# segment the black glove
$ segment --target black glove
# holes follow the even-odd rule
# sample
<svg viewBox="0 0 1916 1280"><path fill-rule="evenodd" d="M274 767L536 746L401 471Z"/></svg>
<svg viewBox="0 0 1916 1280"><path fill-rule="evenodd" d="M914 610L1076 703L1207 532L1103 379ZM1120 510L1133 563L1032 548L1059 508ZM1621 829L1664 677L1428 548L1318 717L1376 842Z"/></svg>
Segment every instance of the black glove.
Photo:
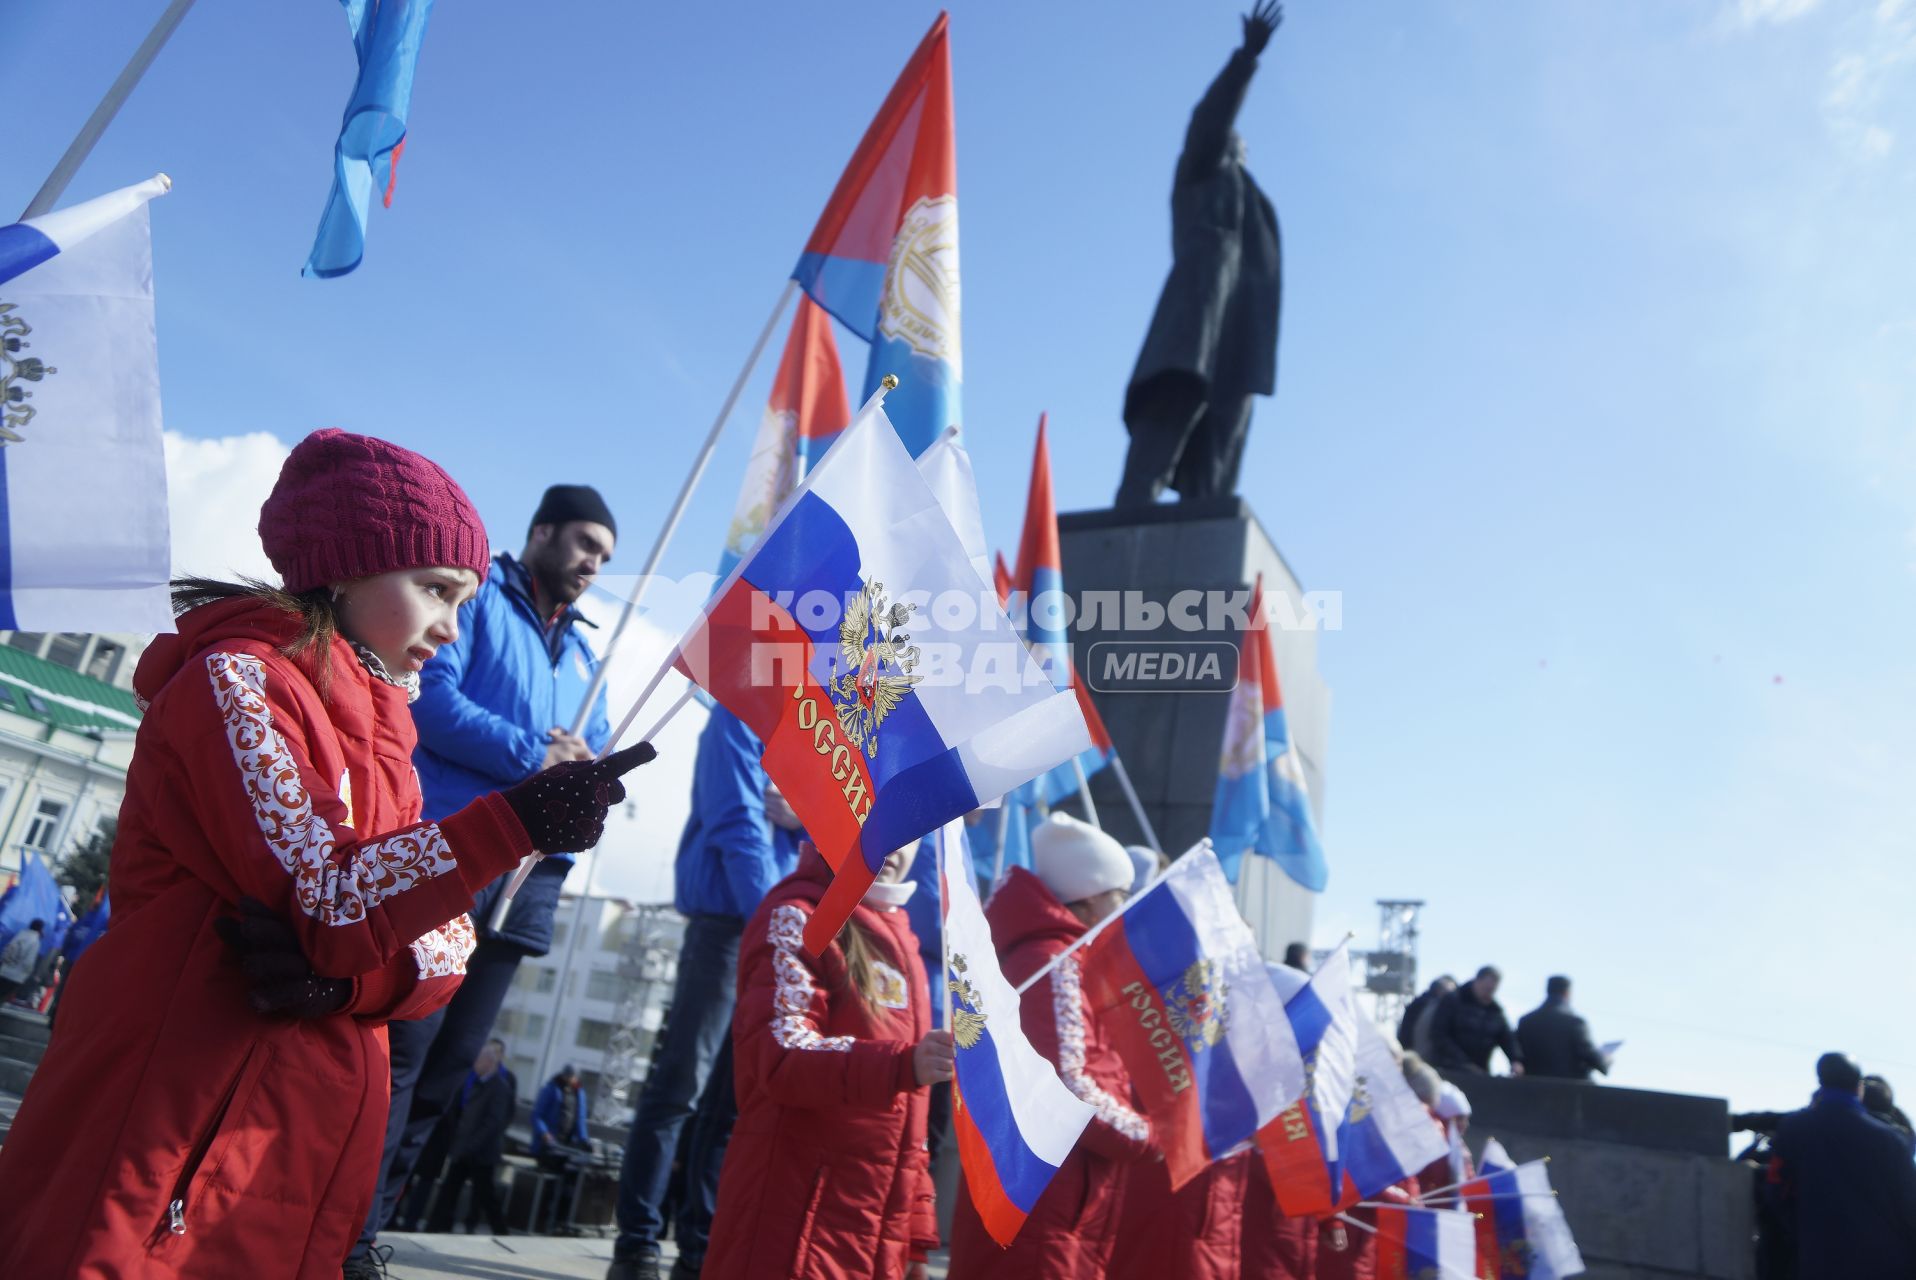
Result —
<svg viewBox="0 0 1916 1280"><path fill-rule="evenodd" d="M624 801L626 793L619 776L655 758L657 750L649 743L643 742L594 762L570 761L559 763L500 793L513 810L537 850L546 854L582 852L594 846L602 836L609 807Z"/></svg>
<svg viewBox="0 0 1916 1280"><path fill-rule="evenodd" d="M250 897L241 899L238 916L216 917L213 927L238 956L249 983L248 1002L261 1015L300 1018L322 1017L338 1012L351 997L353 986L351 980L324 978L315 973L303 953L295 930L263 903Z"/></svg>

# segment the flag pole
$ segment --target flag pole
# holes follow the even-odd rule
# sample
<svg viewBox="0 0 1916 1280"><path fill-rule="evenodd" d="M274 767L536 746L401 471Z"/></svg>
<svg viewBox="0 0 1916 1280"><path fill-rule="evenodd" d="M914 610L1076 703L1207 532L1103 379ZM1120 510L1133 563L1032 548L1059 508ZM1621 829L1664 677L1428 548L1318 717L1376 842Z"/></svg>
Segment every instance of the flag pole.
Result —
<svg viewBox="0 0 1916 1280"><path fill-rule="evenodd" d="M1143 834L1152 849L1161 853L1163 846L1145 811L1129 777L1121 756L1114 748L1112 758L1114 773Z"/></svg>
<svg viewBox="0 0 1916 1280"><path fill-rule="evenodd" d="M1171 865L1160 869L1143 888L1130 895L1120 907L1076 940L1070 946L1015 988L1015 993L1021 996L1074 953L1088 944L1133 906L1138 903L1167 876L1176 864L1175 859ZM1202 839L1182 856L1187 856L1211 845L1207 837Z"/></svg>
<svg viewBox="0 0 1916 1280"><path fill-rule="evenodd" d="M1358 1227L1374 1236L1381 1235L1380 1229L1345 1213L1334 1214L1336 1220ZM1460 1280L1477 1280L1474 1276L1439 1263L1439 1270L1446 1276L1456 1277ZM1368 1207L1402 1208L1407 1206L1389 1205L1369 1205Z"/></svg>
<svg viewBox="0 0 1916 1280"><path fill-rule="evenodd" d="M943 1016L942 1027L948 1032L952 1030L952 996L949 976L950 954L947 923L948 909L948 891L946 849L946 827L940 826L936 836L937 870L940 894L940 946Z"/></svg>
<svg viewBox="0 0 1916 1280"><path fill-rule="evenodd" d="M604 682L609 663L656 570L711 459L720 434L798 285L795 280L788 279L773 309L722 404L629 595L569 730L575 736L581 733Z"/></svg>
<svg viewBox="0 0 1916 1280"><path fill-rule="evenodd" d="M495 933L501 930L512 901L538 861L546 855L535 849L523 859L495 909L490 926ZM688 681L686 689L651 728L641 741L650 743L691 700L696 686ZM616 737L608 742L607 747L597 758L602 760L617 742ZM591 868L596 872L597 844L592 851ZM590 875L585 889L590 890Z"/></svg>
<svg viewBox="0 0 1916 1280"><path fill-rule="evenodd" d="M1085 809L1088 822L1095 828L1102 830L1096 807L1092 799L1088 780L1081 758L1074 756L1072 762L1079 788L1079 794Z"/></svg>
<svg viewBox="0 0 1916 1280"><path fill-rule="evenodd" d="M88 119L21 216L20 220L40 216L53 208L106 129L193 4L195 0L172 0L166 8Z"/></svg>
<svg viewBox="0 0 1916 1280"><path fill-rule="evenodd" d="M1005 843L1008 836L1010 821L1011 796L1007 795L1001 799L999 812L997 816L997 847L992 882L994 887L1002 881L1005 867Z"/></svg>

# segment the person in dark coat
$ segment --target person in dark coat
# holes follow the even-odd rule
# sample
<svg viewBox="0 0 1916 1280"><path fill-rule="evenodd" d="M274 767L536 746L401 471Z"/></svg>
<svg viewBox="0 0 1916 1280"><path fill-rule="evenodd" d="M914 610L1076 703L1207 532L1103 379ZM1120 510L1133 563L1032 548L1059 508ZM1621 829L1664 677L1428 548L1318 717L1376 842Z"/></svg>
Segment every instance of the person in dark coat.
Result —
<svg viewBox="0 0 1916 1280"><path fill-rule="evenodd" d="M1428 988L1412 1000L1406 1009L1397 1029L1397 1037L1401 1047L1427 1057L1430 1049L1428 1035L1428 1020L1445 997L1456 990L1457 982L1451 975L1445 974L1434 979Z"/></svg>
<svg viewBox="0 0 1916 1280"><path fill-rule="evenodd" d="M1281 290L1281 244L1275 209L1245 167L1245 146L1233 127L1261 54L1283 18L1279 4L1268 0L1243 18L1243 41L1193 112L1175 174L1172 195L1173 263L1127 389L1123 417L1132 439L1115 505L1125 509L1151 505L1168 485L1186 502L1234 493L1254 396L1274 393Z"/></svg>
<svg viewBox="0 0 1916 1280"><path fill-rule="evenodd" d="M1895 1105L1893 1091L1888 1081L1879 1075L1868 1075L1863 1078L1863 1103L1867 1113L1897 1133L1907 1145L1916 1150L1916 1131L1907 1115Z"/></svg>
<svg viewBox="0 0 1916 1280"><path fill-rule="evenodd" d="M429 1220L428 1230L437 1233L450 1232L461 1191L469 1182L474 1190L466 1218L468 1231L475 1231L482 1213L493 1235L507 1235L507 1225L497 1192L498 1167L503 1157L505 1136L516 1106L514 1077L501 1067L502 1044L495 1039L484 1046L454 1101L457 1108L448 1150L448 1170Z"/></svg>
<svg viewBox="0 0 1916 1280"><path fill-rule="evenodd" d="M1516 1033L1526 1074L1544 1078L1588 1080L1592 1071L1608 1074L1611 1061L1593 1043L1586 1020L1570 1009L1571 979L1560 975L1548 978L1545 1002L1519 1020Z"/></svg>
<svg viewBox="0 0 1916 1280"><path fill-rule="evenodd" d="M1818 1088L1809 1107L1782 1118L1772 1141L1765 1190L1769 1201L1794 1238L1798 1274L1804 1277L1842 1277L1846 1280L1903 1280L1916 1274L1916 1166L1900 1136L1865 1112L1862 1100L1863 1076L1857 1064L1845 1055L1830 1052L1817 1061Z"/></svg>
<svg viewBox="0 0 1916 1280"><path fill-rule="evenodd" d="M1489 1072L1491 1052L1501 1048L1509 1062L1511 1076L1524 1075L1524 1054L1505 1014L1494 998L1501 980L1500 970L1488 965L1480 969L1472 982L1443 998L1432 1017L1430 1035L1432 1065L1443 1070Z"/></svg>

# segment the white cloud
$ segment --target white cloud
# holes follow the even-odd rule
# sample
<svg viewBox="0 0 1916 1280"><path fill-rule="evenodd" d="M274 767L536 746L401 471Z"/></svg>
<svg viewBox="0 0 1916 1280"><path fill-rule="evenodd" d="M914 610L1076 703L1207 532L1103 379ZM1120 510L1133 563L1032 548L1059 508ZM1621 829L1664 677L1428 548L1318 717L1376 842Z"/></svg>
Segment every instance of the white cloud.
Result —
<svg viewBox="0 0 1916 1280"><path fill-rule="evenodd" d="M1887 115L1894 115L1900 103L1889 101L1905 86L1907 66L1916 60L1916 12L1906 0L1879 0L1867 20L1859 18L1849 24L1851 47L1831 63L1823 105L1826 121L1840 144L1862 159L1876 161L1889 156L1897 140L1895 132L1880 121Z"/></svg>
<svg viewBox="0 0 1916 1280"><path fill-rule="evenodd" d="M224 438L198 439L169 430L164 433L173 573L229 578L241 575L276 580L257 536L258 513L290 449L265 431Z"/></svg>
<svg viewBox="0 0 1916 1280"><path fill-rule="evenodd" d="M593 881L596 892L643 902L670 902L673 894L673 864L679 838L690 810L690 793L697 740L708 714L695 699L684 706L654 740L659 758L624 777L628 801L610 814ZM648 610L633 619L610 659L606 685L609 714L615 729L667 657L680 634L684 618L648 617L653 599L648 592ZM599 630L586 632L595 649L603 651L615 626L622 602L610 592L624 592L631 580L605 582L610 591L593 591L580 605ZM675 673L669 673L620 741L626 746L639 741L684 692L687 682Z"/></svg>
<svg viewBox="0 0 1916 1280"><path fill-rule="evenodd" d="M1764 24L1780 25L1802 17L1818 6L1819 0L1735 0L1732 17L1737 25L1748 27Z"/></svg>

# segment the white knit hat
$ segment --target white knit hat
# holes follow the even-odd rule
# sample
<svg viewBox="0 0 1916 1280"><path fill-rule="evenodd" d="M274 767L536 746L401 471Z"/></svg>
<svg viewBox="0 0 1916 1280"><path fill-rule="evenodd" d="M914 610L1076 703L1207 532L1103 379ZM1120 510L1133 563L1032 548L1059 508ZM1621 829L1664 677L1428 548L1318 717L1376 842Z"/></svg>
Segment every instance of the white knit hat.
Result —
<svg viewBox="0 0 1916 1280"><path fill-rule="evenodd" d="M1467 1097L1459 1087L1449 1081L1443 1081L1440 1087L1437 1100L1432 1109L1439 1118L1448 1119L1471 1116L1472 1112L1471 1105Z"/></svg>
<svg viewBox="0 0 1916 1280"><path fill-rule="evenodd" d="M1134 876L1130 889L1134 893L1140 890L1159 871L1159 859L1156 851L1141 845L1126 846L1126 851L1133 862Z"/></svg>
<svg viewBox="0 0 1916 1280"><path fill-rule="evenodd" d="M1060 812L1053 812L1030 834L1034 871L1061 903L1070 904L1113 889L1130 890L1135 873L1131 857L1115 839L1096 828Z"/></svg>

